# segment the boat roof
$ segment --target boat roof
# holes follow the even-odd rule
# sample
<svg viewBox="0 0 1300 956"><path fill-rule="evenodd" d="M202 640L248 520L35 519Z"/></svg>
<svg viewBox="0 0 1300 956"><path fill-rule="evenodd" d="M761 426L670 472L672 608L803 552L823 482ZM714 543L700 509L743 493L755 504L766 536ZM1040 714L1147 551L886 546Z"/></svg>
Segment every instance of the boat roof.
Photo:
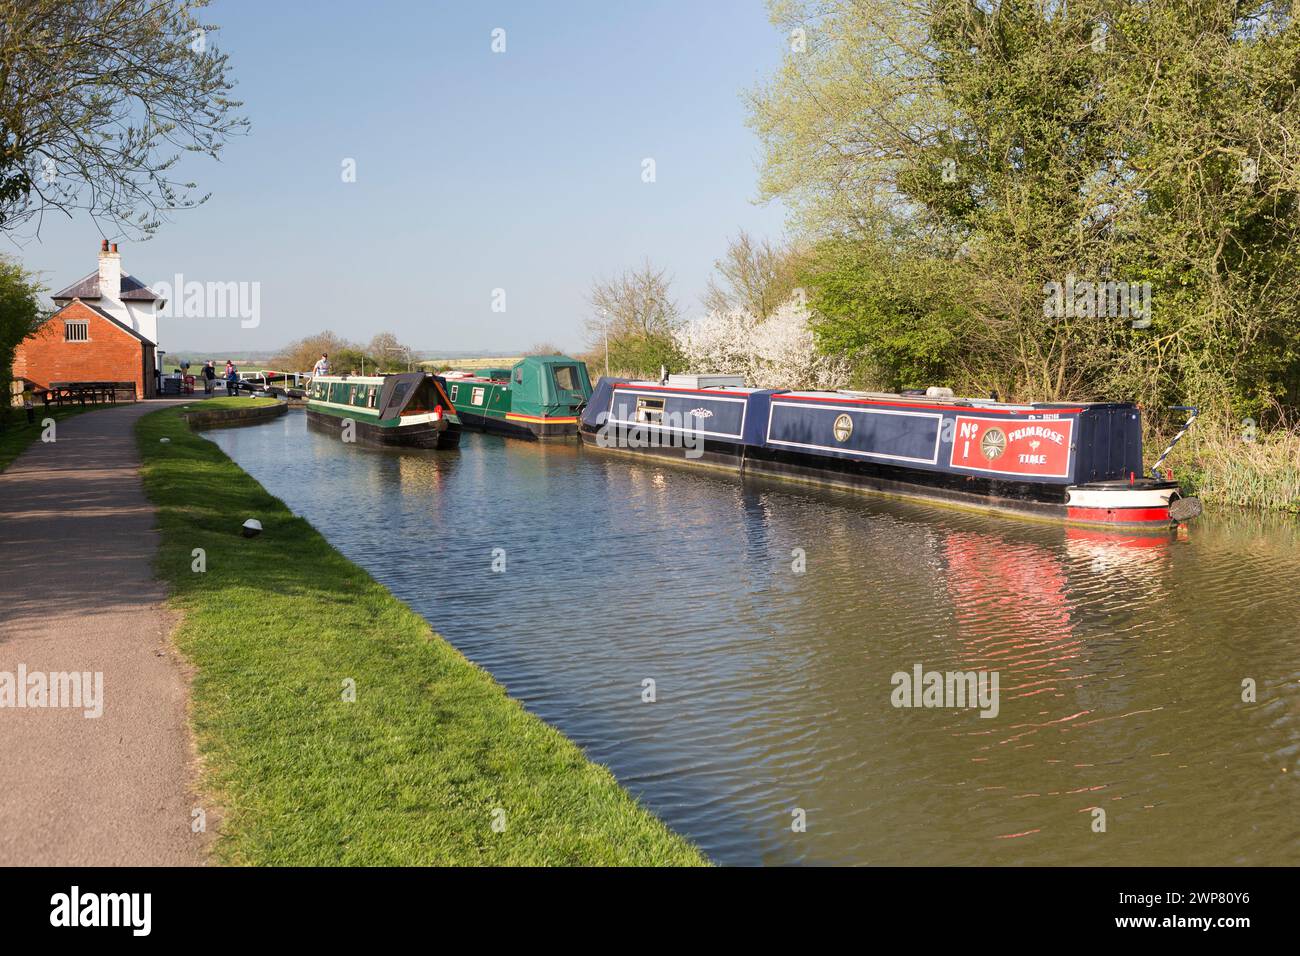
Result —
<svg viewBox="0 0 1300 956"><path fill-rule="evenodd" d="M946 407L961 407L1005 412L1076 411L1095 405L1112 405L1118 403L1078 402L1010 403L983 398L972 398L957 396L934 396L884 392L849 390L788 390L718 385L705 388L693 388L675 384L663 384L651 381L617 381L612 386L617 389L639 389L706 394L748 395L757 392L770 392L776 397L809 400L817 399Z"/></svg>
<svg viewBox="0 0 1300 956"><path fill-rule="evenodd" d="M563 365L580 365L580 360L558 353L553 354L526 356L511 366L495 366L471 370L459 369L450 369L440 374L446 379L453 381L474 381L494 383L509 382L514 369L526 364L550 366ZM501 373L496 376L491 373Z"/></svg>
<svg viewBox="0 0 1300 956"><path fill-rule="evenodd" d="M392 375L384 376L370 376L327 375L323 376L316 376L312 381L317 382L344 382L352 384L382 385ZM400 373L404 374L425 374L423 373Z"/></svg>
<svg viewBox="0 0 1300 956"><path fill-rule="evenodd" d="M629 380L630 381L619 381L614 384L614 388L644 388L668 391L710 393L715 392L722 392L738 395L746 395L757 392L763 392L772 390L745 386L712 385L705 388L697 388L675 384L662 384L658 382Z"/></svg>
<svg viewBox="0 0 1300 956"><path fill-rule="evenodd" d="M1024 411L1076 409L1092 403L1069 402L1027 403L1013 403L984 398L975 398L952 395L931 395L887 392L848 390L793 390L779 393L784 397L816 399L820 397L857 399L866 401L897 402L946 406L958 405L976 408L992 408L1009 411Z"/></svg>
<svg viewBox="0 0 1300 956"><path fill-rule="evenodd" d="M463 374L448 374L443 376L452 382L471 382L494 383L499 383L509 380L505 379L490 378L471 373L465 373Z"/></svg>

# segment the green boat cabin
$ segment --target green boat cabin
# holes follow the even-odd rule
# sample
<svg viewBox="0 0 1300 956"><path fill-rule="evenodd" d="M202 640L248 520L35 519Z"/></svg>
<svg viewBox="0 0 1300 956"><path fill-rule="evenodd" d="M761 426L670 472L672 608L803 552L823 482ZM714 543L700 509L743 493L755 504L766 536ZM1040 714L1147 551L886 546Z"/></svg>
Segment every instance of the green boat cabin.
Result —
<svg viewBox="0 0 1300 956"><path fill-rule="evenodd" d="M452 372L445 375L449 395L464 426L526 438L559 438L576 436L578 412L590 397L592 388L585 364L567 355L527 356L510 369L494 368L481 370L476 373Z"/></svg>

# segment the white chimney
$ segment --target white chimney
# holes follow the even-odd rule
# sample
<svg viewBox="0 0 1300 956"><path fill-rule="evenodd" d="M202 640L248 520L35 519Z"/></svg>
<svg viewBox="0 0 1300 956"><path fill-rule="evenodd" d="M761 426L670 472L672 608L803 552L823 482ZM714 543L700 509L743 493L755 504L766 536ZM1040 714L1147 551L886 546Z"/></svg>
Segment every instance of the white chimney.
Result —
<svg viewBox="0 0 1300 956"><path fill-rule="evenodd" d="M105 239L101 244L101 249L99 254L98 269L99 289L101 297L115 303L120 301L121 287L121 263L116 242L111 245Z"/></svg>

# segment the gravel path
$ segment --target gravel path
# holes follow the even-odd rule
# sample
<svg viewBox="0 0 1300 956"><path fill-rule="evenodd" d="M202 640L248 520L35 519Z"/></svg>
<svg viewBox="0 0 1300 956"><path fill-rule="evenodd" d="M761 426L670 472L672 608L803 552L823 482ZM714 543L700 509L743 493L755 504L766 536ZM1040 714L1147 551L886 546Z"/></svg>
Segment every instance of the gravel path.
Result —
<svg viewBox="0 0 1300 956"><path fill-rule="evenodd" d="M186 684L182 663L167 639L173 622L161 604L166 594L151 569L157 545L153 508L143 494L132 426L140 416L172 402L152 401L85 413L58 423L56 443L35 443L0 475L0 767L0 865L202 865L207 837L192 832L194 760L186 725ZM22 668L34 672L86 672L103 674L102 716L87 719L84 707L17 708L3 696L7 674L11 689Z"/></svg>

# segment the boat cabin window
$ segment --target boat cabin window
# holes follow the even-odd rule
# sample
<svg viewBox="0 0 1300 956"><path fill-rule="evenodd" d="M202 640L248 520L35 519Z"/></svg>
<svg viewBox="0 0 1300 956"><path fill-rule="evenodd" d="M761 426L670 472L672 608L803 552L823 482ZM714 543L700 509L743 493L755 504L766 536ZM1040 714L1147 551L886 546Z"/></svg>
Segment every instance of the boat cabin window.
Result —
<svg viewBox="0 0 1300 956"><path fill-rule="evenodd" d="M454 383L450 385L450 398L453 403L457 400L458 390L459 385Z"/></svg>
<svg viewBox="0 0 1300 956"><path fill-rule="evenodd" d="M636 416L635 420L639 423L651 423L658 424L662 422L665 399L661 398L637 397Z"/></svg>
<svg viewBox="0 0 1300 956"><path fill-rule="evenodd" d="M372 408L372 409L377 407L378 392L378 388L373 386L368 389L368 407Z"/></svg>
<svg viewBox="0 0 1300 956"><path fill-rule="evenodd" d="M556 385L561 389L576 391L581 390L578 381L577 369L573 366L558 366L553 369Z"/></svg>
<svg viewBox="0 0 1300 956"><path fill-rule="evenodd" d="M522 368L514 370L514 381L518 384L522 384L523 378L523 372Z"/></svg>
<svg viewBox="0 0 1300 956"><path fill-rule="evenodd" d="M481 387L476 387L473 389L471 402L475 405L483 405L485 389Z"/></svg>

